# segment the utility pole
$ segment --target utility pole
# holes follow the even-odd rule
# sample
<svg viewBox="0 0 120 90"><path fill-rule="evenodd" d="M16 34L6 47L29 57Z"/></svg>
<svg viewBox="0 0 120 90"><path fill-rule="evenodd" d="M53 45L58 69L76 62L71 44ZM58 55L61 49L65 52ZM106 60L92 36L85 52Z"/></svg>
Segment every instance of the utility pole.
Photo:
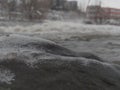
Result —
<svg viewBox="0 0 120 90"><path fill-rule="evenodd" d="M101 4L102 4L101 0L97 0L95 3L95 7L96 7L95 11L94 15L95 13L95 18L94 18L96 23L98 24L102 24L102 9Z"/></svg>
<svg viewBox="0 0 120 90"><path fill-rule="evenodd" d="M101 7L102 3L101 0L99 2L99 11L98 9L99 13L98 11L99 17L98 15L99 19L99 23L102 24L103 14L102 9L102 5Z"/></svg>
<svg viewBox="0 0 120 90"><path fill-rule="evenodd" d="M88 2L87 7L91 1L92 0L88 0Z"/></svg>
<svg viewBox="0 0 120 90"><path fill-rule="evenodd" d="M86 8L88 7L91 1L92 0L88 0L88 2Z"/></svg>

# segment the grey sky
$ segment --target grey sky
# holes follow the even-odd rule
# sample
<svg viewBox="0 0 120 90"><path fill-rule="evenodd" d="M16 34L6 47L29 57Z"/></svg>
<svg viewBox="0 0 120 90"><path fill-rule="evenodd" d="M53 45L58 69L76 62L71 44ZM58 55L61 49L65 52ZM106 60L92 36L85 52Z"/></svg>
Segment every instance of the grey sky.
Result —
<svg viewBox="0 0 120 90"><path fill-rule="evenodd" d="M102 6L105 7L118 8L120 8L120 0L95 0L91 0L90 5L92 4L99 3L97 2L101 1ZM87 5L89 0L75 0L79 2L79 5L83 5L81 6L85 8ZM72 1L73 1L74 0L72 0Z"/></svg>

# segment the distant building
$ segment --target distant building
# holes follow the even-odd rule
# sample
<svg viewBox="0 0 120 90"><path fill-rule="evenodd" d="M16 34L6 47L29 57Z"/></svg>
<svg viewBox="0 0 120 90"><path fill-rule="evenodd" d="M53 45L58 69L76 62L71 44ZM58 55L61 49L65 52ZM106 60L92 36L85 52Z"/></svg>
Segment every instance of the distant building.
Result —
<svg viewBox="0 0 120 90"><path fill-rule="evenodd" d="M66 2L66 0L52 0L52 9L57 10L63 10L64 8L64 6Z"/></svg>
<svg viewBox="0 0 120 90"><path fill-rule="evenodd" d="M107 19L108 16L108 19L120 19L120 9L110 8L102 8L103 12L103 17L104 15Z"/></svg>
<svg viewBox="0 0 120 90"><path fill-rule="evenodd" d="M102 22L102 17L103 19L102 12L102 8L99 6L88 6L86 12L87 18L92 21L97 22Z"/></svg>
<svg viewBox="0 0 120 90"><path fill-rule="evenodd" d="M78 2L76 1L67 1L65 4L65 8L68 10L73 10L73 11L78 9Z"/></svg>
<svg viewBox="0 0 120 90"><path fill-rule="evenodd" d="M88 18L94 21L99 22L100 22L112 19L113 20L120 20L120 9L112 8L107 7L106 9L106 7L96 6L88 6L86 12L87 18Z"/></svg>

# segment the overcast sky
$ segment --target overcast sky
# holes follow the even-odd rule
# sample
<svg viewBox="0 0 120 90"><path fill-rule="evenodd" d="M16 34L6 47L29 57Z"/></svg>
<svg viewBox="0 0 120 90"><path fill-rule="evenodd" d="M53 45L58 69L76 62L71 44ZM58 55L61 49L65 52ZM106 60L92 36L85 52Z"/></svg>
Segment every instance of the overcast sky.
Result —
<svg viewBox="0 0 120 90"><path fill-rule="evenodd" d="M93 4L97 3L97 2L101 1L102 6L105 7L119 8L120 10L120 0L91 0L90 5ZM89 0L75 0L79 2L79 5L83 5L81 6L85 8L87 5ZM72 0L72 1L73 1L74 0Z"/></svg>

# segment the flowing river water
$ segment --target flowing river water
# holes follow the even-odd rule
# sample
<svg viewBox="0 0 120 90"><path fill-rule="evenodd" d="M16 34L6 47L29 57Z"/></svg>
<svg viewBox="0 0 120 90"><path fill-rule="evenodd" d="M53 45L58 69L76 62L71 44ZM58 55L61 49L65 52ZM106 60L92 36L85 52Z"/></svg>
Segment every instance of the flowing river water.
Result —
<svg viewBox="0 0 120 90"><path fill-rule="evenodd" d="M71 31L71 32L67 34L61 31L63 33L58 33L56 30L56 32L52 29L51 28L51 33L28 33L23 33L24 32L26 32L22 29L23 30L21 34L20 32L3 32L3 30L0 34L0 90L120 90L120 42L119 44L120 37L118 36L106 35L101 35L101 36L97 34L98 32L93 35L89 34L91 35L81 36L85 33ZM11 30L15 30L19 31L19 29L9 28L8 29ZM4 29L8 31L7 29L3 28ZM53 33L52 30L54 31L55 33ZM71 28L74 29L76 28Z"/></svg>

